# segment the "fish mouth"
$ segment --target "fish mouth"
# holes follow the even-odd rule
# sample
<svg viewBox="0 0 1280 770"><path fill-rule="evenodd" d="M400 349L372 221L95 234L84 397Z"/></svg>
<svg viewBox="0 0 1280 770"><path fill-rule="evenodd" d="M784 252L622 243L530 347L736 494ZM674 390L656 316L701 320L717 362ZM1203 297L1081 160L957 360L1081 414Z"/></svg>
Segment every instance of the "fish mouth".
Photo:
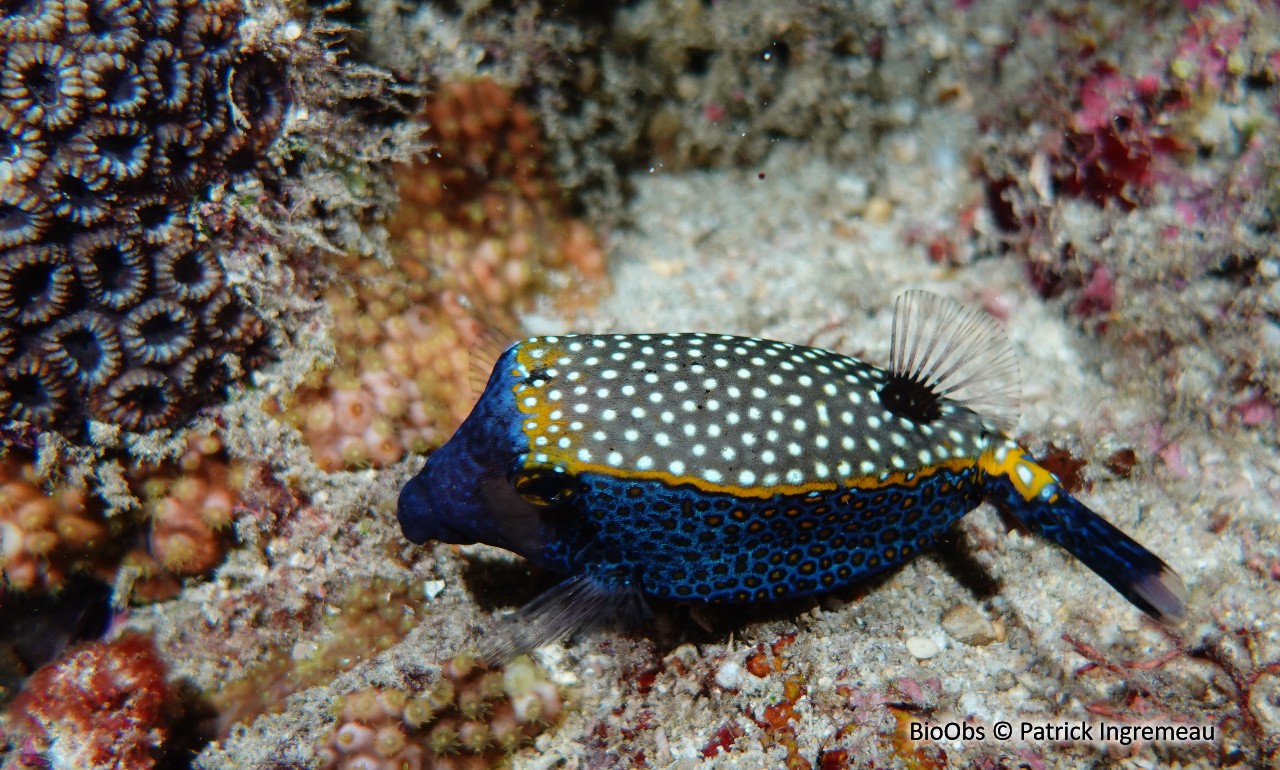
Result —
<svg viewBox="0 0 1280 770"><path fill-rule="evenodd" d="M438 509L429 481L429 467L410 480L402 489L398 499L397 517L403 536L414 544L423 544L430 540L454 544L474 543L474 539L463 536L447 524L442 511Z"/></svg>

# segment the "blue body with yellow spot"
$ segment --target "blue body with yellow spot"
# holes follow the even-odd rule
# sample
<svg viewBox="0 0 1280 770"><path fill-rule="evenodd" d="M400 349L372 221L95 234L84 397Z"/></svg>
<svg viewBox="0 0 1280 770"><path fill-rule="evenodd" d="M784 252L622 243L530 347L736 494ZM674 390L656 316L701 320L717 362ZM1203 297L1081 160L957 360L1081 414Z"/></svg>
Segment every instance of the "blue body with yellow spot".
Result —
<svg viewBox="0 0 1280 770"><path fill-rule="evenodd" d="M584 578L599 590L720 603L739 603L820 593L890 568L931 545L958 519L985 500L1002 506L1036 532L1064 546L1147 612L1170 619L1181 614L1181 584L1163 562L1062 491L1054 478L980 415L957 402L920 391L895 373L838 353L768 340L701 334L543 336L518 343L501 355L472 415L402 491L398 516L405 535L412 541L483 542L511 550L549 569Z"/></svg>

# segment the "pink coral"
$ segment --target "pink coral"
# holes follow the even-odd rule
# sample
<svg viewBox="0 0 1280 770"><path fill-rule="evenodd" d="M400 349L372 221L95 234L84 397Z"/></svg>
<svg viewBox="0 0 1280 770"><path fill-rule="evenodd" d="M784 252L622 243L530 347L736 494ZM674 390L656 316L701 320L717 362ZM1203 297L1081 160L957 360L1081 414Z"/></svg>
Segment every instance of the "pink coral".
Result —
<svg viewBox="0 0 1280 770"><path fill-rule="evenodd" d="M33 463L11 456L0 463L0 585L23 590L38 590L60 587L65 581L68 573L75 570L97 571L109 578L113 539L99 508L84 489L68 485L56 485L46 491L41 485Z"/></svg>
<svg viewBox="0 0 1280 770"><path fill-rule="evenodd" d="M437 147L427 160L398 169L402 208L388 224L395 261L392 266L356 256L340 258L334 272L353 280L328 287L323 299L333 313L336 360L331 370L315 370L304 386L274 405L305 436L319 466L326 471L391 464L408 452L425 452L439 445L467 415L473 403L469 353L484 325L506 326L538 293L553 290L558 299L570 304L590 298L577 287L600 282L604 275L604 253L588 225L567 215L542 156L540 132L532 113L518 101L512 91L487 78L443 84L425 107L429 138Z"/></svg>
<svg viewBox="0 0 1280 770"><path fill-rule="evenodd" d="M201 434L190 436L185 454L176 461L141 467L128 474L129 488L141 499L143 516L128 515L107 519L102 501L89 488L40 478L33 460L15 453L0 461L0 585L23 590L48 590L61 588L70 572L87 571L110 583L121 560L141 568L143 579L135 582L133 599L150 600L170 598L177 590L178 577L204 574L221 563L229 542L229 528L244 480L241 467L227 459L217 436ZM144 543L137 537L140 526L150 529Z"/></svg>

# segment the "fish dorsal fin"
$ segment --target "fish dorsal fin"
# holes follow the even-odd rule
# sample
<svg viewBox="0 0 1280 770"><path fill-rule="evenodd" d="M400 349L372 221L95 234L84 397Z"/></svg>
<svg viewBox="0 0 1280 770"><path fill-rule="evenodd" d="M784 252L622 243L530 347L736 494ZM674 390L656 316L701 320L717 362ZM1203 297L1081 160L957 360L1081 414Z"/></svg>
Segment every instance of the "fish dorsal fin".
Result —
<svg viewBox="0 0 1280 770"><path fill-rule="evenodd" d="M890 358L891 377L879 393L881 401L890 411L918 422L928 422L938 417L939 401L944 398L973 410L1004 432L1012 434L1019 420L1020 378L1015 353L1003 330L992 317L926 291L913 290L901 294L895 302Z"/></svg>
<svg viewBox="0 0 1280 770"><path fill-rule="evenodd" d="M469 363L468 380L473 401L478 399L485 389L490 376L499 358L510 346L519 340L518 335L503 326L491 323L483 326L469 350Z"/></svg>

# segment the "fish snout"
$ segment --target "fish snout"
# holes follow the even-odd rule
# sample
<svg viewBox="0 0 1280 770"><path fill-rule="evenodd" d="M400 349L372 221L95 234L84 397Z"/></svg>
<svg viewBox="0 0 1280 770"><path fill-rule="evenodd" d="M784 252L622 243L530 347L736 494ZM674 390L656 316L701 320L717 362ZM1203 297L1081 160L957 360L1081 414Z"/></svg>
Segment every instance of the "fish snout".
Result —
<svg viewBox="0 0 1280 770"><path fill-rule="evenodd" d="M428 474L424 471L413 478L403 487L398 499L397 518L405 538L416 544L422 544L430 540L436 540L444 542L458 542L456 535L443 519L442 512L438 509L429 484Z"/></svg>

